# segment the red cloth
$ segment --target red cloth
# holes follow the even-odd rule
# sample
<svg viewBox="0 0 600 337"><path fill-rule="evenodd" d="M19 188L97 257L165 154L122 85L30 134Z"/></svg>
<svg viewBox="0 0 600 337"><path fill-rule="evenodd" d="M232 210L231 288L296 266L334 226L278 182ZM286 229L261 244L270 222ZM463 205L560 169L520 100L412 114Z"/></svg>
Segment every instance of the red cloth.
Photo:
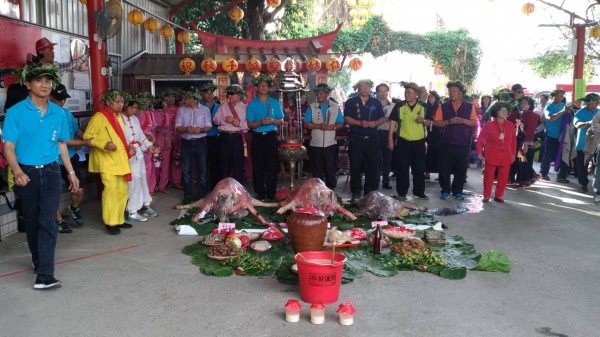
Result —
<svg viewBox="0 0 600 337"><path fill-rule="evenodd" d="M521 121L523 125L524 135L524 145L532 145L535 139L535 134L541 117L532 111L525 111L521 117Z"/></svg>
<svg viewBox="0 0 600 337"><path fill-rule="evenodd" d="M488 199L491 197L492 187L494 179L494 174L497 168L498 174L497 184L495 192L495 197L503 199L504 194L506 185L507 185L510 168L510 165L500 166L491 165L486 162L485 164L483 185L483 197Z"/></svg>
<svg viewBox="0 0 600 337"><path fill-rule="evenodd" d="M483 154L485 159L486 164L497 166L510 166L516 153L516 130L514 124L508 121L501 124L495 119L484 126L477 140L477 154ZM504 139L502 140L500 136L504 132Z"/></svg>
<svg viewBox="0 0 600 337"><path fill-rule="evenodd" d="M122 143L127 153L128 158L133 157L129 153L128 149L129 149L123 130L118 122L115 114L113 111L106 108L103 108L100 112L102 113L115 132L118 136ZM133 176L129 173L124 176L126 181L131 181Z"/></svg>

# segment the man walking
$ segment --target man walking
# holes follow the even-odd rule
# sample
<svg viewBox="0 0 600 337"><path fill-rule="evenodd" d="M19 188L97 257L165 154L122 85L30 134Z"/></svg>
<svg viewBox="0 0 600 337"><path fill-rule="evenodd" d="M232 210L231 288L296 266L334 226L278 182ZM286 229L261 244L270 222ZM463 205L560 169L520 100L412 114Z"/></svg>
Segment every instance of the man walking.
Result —
<svg viewBox="0 0 600 337"><path fill-rule="evenodd" d="M543 180L549 181L550 179L548 175L551 163L556 160L561 141L560 138L563 128L563 120L567 111L566 106L563 102L565 91L561 89L556 89L551 94L553 101L552 103L548 104L544 112L544 116L546 121L546 138L544 144L544 150L542 162L540 166L540 172ZM561 164L557 165L559 169L556 181L560 183L569 183L567 177L569 169L568 164L561 160L559 155L558 157Z"/></svg>
<svg viewBox="0 0 600 337"><path fill-rule="evenodd" d="M57 227L55 221L55 215L58 209L62 192L60 170L57 160L59 155L68 172L69 190L73 193L79 189L79 183L69 159L66 142L69 138L67 120L61 108L47 100L53 87L58 84L58 68L51 66L26 66L20 72L20 79L29 89L29 97L10 108L7 113L3 128L4 154L11 169L14 173L15 191L22 203L28 245L31 253L34 270L37 274L33 289L47 289L61 287L61 282L54 277L54 263L57 235Z"/></svg>

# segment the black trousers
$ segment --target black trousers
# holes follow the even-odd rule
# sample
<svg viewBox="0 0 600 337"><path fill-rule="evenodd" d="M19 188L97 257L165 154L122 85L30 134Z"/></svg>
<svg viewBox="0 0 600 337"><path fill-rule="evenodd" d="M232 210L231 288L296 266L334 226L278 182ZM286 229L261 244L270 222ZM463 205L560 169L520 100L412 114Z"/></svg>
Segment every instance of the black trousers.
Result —
<svg viewBox="0 0 600 337"><path fill-rule="evenodd" d="M425 187L424 173L426 149L425 144L425 139L414 141L408 141L398 137L397 145L393 151L397 151L396 184L396 189L399 196L406 196L410 185L410 177L411 171L413 178L413 195L424 195Z"/></svg>
<svg viewBox="0 0 600 337"><path fill-rule="evenodd" d="M365 194L378 189L379 185L380 167L380 159L378 138L376 134L369 136L351 136L349 140L349 157L351 170L350 185L351 193L355 196L360 196L363 189L362 176L363 169L365 174L364 193Z"/></svg>
<svg viewBox="0 0 600 337"><path fill-rule="evenodd" d="M243 139L241 133L229 133L221 132L219 135L219 165L221 170L220 175L220 179L231 177L243 185L243 176L244 154Z"/></svg>
<svg viewBox="0 0 600 337"><path fill-rule="evenodd" d="M254 192L258 195L274 198L277 185L277 177L279 160L278 153L278 145L277 136L275 131L262 133L260 132L253 132L253 139L251 145L253 176L253 184Z"/></svg>
<svg viewBox="0 0 600 337"><path fill-rule="evenodd" d="M391 170L391 166L392 152L388 147L388 130L379 130L378 133L379 141L379 145L381 160L381 165L382 185L389 185L390 181L389 175Z"/></svg>
<svg viewBox="0 0 600 337"><path fill-rule="evenodd" d="M515 162L517 162L519 168L518 177L518 181L525 184L530 182L534 177L536 173L533 166L534 157L536 150L532 148L528 148L526 155L526 162L520 162L519 158L515 159Z"/></svg>
<svg viewBox="0 0 600 337"><path fill-rule="evenodd" d="M333 190L337 185L336 170L337 172L337 144L326 147L318 147L310 146L310 164L313 177L324 180L327 187Z"/></svg>
<svg viewBox="0 0 600 337"><path fill-rule="evenodd" d="M577 170L578 183L582 186L586 188L589 183L588 172L585 157L585 152L580 150L577 150L576 164Z"/></svg>
<svg viewBox="0 0 600 337"><path fill-rule="evenodd" d="M467 159L469 154L469 147L466 145L454 145L441 143L440 147L438 167L439 171L439 182L442 193L462 194L468 167L468 163ZM454 179L451 181L451 174L454 174Z"/></svg>
<svg viewBox="0 0 600 337"><path fill-rule="evenodd" d="M219 166L220 159L219 158L219 153L218 136L207 136L207 162L208 182L208 186L210 192L215 186L221 179L221 174Z"/></svg>

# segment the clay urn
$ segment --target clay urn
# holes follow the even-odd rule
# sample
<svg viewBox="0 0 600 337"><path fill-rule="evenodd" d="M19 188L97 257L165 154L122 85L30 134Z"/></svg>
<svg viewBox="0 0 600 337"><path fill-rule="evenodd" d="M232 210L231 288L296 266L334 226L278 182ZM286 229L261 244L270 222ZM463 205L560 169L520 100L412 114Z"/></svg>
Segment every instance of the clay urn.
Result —
<svg viewBox="0 0 600 337"><path fill-rule="evenodd" d="M290 215L287 220L288 231L292 247L295 253L298 253L308 251L322 251L327 231L327 218L315 209L309 208L300 208Z"/></svg>

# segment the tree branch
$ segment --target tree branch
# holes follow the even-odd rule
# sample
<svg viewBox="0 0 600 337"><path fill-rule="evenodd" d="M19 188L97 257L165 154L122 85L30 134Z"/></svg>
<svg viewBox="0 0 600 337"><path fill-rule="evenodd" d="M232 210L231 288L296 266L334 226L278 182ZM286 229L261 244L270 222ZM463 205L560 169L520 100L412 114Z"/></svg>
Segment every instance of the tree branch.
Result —
<svg viewBox="0 0 600 337"><path fill-rule="evenodd" d="M585 22L586 23L590 23L591 21L578 15L575 13L565 9L561 7L543 0L535 0L546 5L550 7L552 7L556 9L566 13ZM600 4L600 0L595 0L598 1Z"/></svg>

